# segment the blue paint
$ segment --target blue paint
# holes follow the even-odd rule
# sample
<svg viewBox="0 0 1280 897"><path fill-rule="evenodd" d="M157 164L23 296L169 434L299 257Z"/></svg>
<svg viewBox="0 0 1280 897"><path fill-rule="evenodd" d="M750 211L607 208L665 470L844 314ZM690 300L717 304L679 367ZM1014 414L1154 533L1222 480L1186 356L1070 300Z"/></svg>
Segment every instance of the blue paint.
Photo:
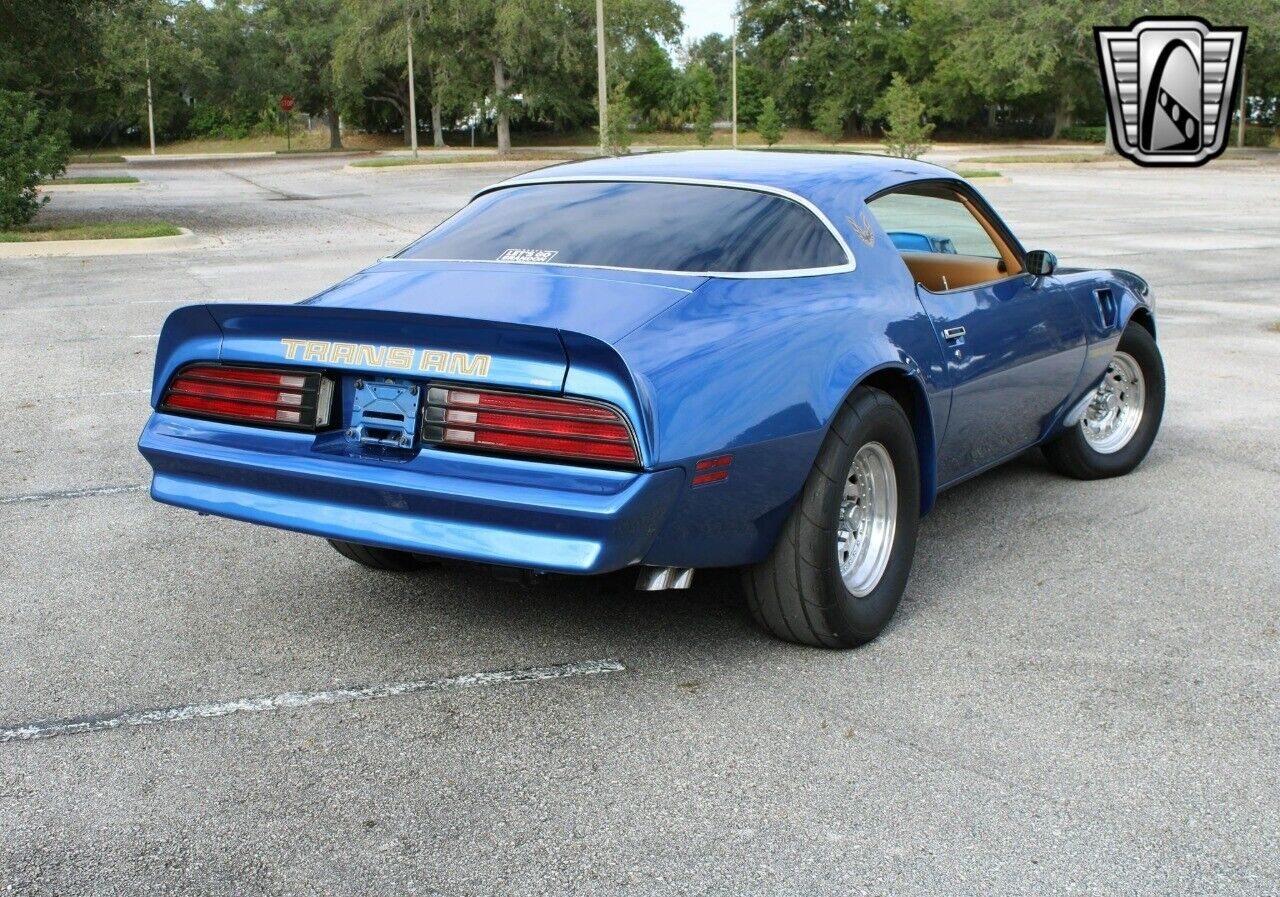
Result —
<svg viewBox="0 0 1280 897"><path fill-rule="evenodd" d="M934 294L917 287L892 242L867 211L866 199L898 185L926 180L963 184L950 172L920 162L836 154L693 152L596 160L520 175L505 184L569 177L703 178L786 190L817 206L853 252L855 268L817 276L742 278L515 263L386 259L297 306L215 305L180 308L167 321L158 346L152 402L179 366L199 359L281 364L281 338L354 342L491 355L487 374L425 375L373 365L342 367L334 430L318 434L285 432L155 413L138 443L154 470L153 497L177 506L322 536L469 560L575 573L602 572L638 563L695 567L736 565L760 560L774 543L842 400L868 376L896 376L916 395L925 511L938 491L1058 432L1071 408L1097 385L1126 322L1151 308L1145 284L1126 272L1064 270L1047 279L1018 275L973 288ZM637 432L643 470L629 471L464 453L435 447L383 448L349 440L356 376L480 383L551 395L585 396L621 408ZM729 478L712 488L688 488L696 460L727 453L734 455ZM963 325L964 339L951 344L940 333ZM1096 291L1111 290L1108 308Z"/></svg>

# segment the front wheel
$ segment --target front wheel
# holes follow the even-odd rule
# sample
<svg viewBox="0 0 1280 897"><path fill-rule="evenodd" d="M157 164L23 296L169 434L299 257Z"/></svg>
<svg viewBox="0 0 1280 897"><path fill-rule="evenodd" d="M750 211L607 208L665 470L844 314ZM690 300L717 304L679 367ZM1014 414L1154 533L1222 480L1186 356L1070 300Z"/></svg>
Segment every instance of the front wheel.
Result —
<svg viewBox="0 0 1280 897"><path fill-rule="evenodd" d="M899 605L910 571L917 537L920 503L919 464L913 430L902 408L885 391L862 386L845 403L826 438L800 496L768 560L744 571L744 583L752 615L762 628L781 639L817 647L848 648L870 641L880 633Z"/></svg>
<svg viewBox="0 0 1280 897"><path fill-rule="evenodd" d="M1146 456L1158 432L1165 402L1165 376L1162 358L1154 338L1141 324L1131 323L1126 329L1099 386L1090 399L1079 422L1041 449L1048 461L1059 472L1077 479L1097 479L1124 475L1136 468Z"/></svg>

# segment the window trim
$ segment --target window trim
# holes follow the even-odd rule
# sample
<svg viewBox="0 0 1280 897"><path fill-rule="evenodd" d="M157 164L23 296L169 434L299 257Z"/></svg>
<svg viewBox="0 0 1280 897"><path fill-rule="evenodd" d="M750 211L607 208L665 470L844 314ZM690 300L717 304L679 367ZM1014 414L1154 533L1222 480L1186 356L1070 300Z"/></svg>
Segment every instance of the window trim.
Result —
<svg viewBox="0 0 1280 897"><path fill-rule="evenodd" d="M573 175L503 181L483 189L474 194L468 204L485 195L502 190L527 186L573 183L648 183L719 187L773 195L796 203L816 217L834 239L847 260L844 264L823 267L744 272L716 271L697 271L582 264L552 261L539 263L473 259L435 259L407 258L399 254L382 259L426 263L452 262L511 265L529 265L663 274L705 278L748 279L793 278L845 273L856 270L855 256L843 237L823 211L806 198L784 189L755 183L679 177L611 175Z"/></svg>

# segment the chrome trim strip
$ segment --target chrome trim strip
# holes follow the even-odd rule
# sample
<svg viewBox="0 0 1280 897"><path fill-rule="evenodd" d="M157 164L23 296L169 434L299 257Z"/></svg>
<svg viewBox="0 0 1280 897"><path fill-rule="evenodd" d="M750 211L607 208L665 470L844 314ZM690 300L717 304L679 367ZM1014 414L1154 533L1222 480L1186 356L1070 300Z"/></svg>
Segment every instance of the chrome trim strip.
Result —
<svg viewBox="0 0 1280 897"><path fill-rule="evenodd" d="M848 260L845 264L827 267L777 270L755 272L685 271L550 262L534 263L473 259L418 259L393 256L382 260L421 262L456 262L517 265L526 264L553 267L580 268L730 279L761 279L818 276L856 271L856 259L849 245L825 213L806 198L781 188L747 182L659 176L595 175L572 176L548 177L503 181L478 191L471 201L492 192L515 187L564 183L662 183L729 188L772 194L797 203L813 214L836 240Z"/></svg>

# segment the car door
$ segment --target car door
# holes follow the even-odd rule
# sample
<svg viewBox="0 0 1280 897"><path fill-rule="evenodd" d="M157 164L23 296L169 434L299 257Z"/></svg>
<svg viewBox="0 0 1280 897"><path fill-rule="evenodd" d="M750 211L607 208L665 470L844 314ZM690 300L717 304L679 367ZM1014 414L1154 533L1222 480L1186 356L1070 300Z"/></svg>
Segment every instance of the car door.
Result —
<svg viewBox="0 0 1280 897"><path fill-rule="evenodd" d="M1052 277L1035 277L1023 272L1023 251L977 198L946 184L913 185L874 199L869 206L911 270L921 304L930 317L942 348L952 392L950 418L940 447L938 480L942 486L983 468L1037 442L1067 397L1083 364L1086 350L1084 323L1068 292Z"/></svg>

